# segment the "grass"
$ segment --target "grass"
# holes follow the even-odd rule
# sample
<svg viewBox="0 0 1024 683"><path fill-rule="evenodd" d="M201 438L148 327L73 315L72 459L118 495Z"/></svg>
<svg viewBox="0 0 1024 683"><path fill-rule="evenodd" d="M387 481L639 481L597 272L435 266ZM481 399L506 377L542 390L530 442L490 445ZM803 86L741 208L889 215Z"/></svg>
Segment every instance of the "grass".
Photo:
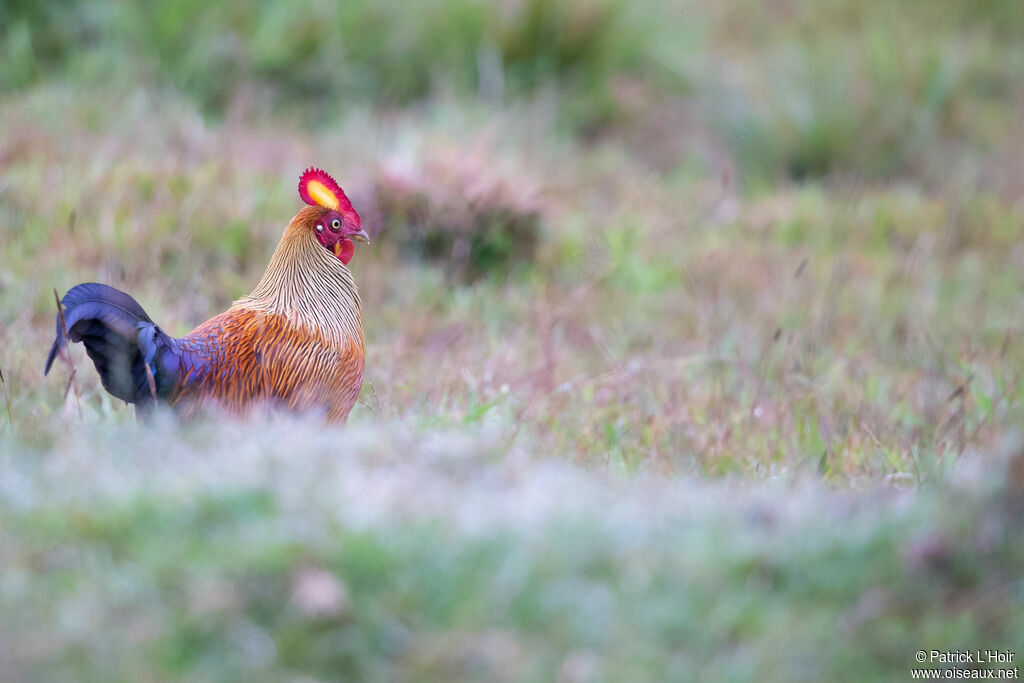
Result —
<svg viewBox="0 0 1024 683"><path fill-rule="evenodd" d="M284 168L338 158L357 206L373 206L374 179L397 155L456 145L456 128L503 182L527 189L545 232L531 262L466 288L401 251L401 227L367 211L367 221L382 239L354 263L364 302L373 395L352 420L422 414L438 426L455 426L494 411L544 451L580 462L681 473L758 475L774 470L819 471L840 483L912 474L917 481L941 471L952 457L993 446L1021 416L1023 350L1016 321L1023 317L1019 257L1021 210L994 195L944 196L909 187L894 189L809 184L746 197L716 183L660 181L606 147L528 146L529 127L493 110L464 111L454 104L377 127L360 116L316 144L299 132L286 147L278 134L240 125L216 130L179 113L159 95L140 96L100 130L50 125L44 110L65 97L86 117L103 99L45 89L8 106L5 116L33 145L12 158L4 207L8 232L5 337L11 350L4 360L15 418L33 430L48 420L64 389L63 380L41 381L39 367L51 334L54 289L97 278L132 292L160 324L179 335L252 287L295 204ZM90 373L79 375L86 408L101 414L115 411ZM90 162L69 188L48 167L64 153ZM146 136L145 147L117 149L125 133ZM497 119L506 130L502 140L493 139L487 127ZM194 157L176 148L180 139L194 140ZM592 169L565 188L573 167Z"/></svg>
<svg viewBox="0 0 1024 683"><path fill-rule="evenodd" d="M917 649L1024 649L1021 602L1020 425L1024 416L1024 245L1019 16L999 1L967 16L958 4L784 3L770 11L740 0L722 5L429 3L396 21L390 4L290 14L269 2L223 37L235 6L87 4L9 5L0 44L11 60L0 102L0 384L0 678L93 680L859 680L907 677ZM181 335L250 290L296 209L295 177L309 164L328 168L348 191L375 240L352 261L364 306L368 358L364 391L344 430L272 415L252 423L139 424L103 391L81 348L69 367L41 375L54 324L53 291L95 280L129 291L167 331ZM184 46L180 29L206 17Z"/></svg>
<svg viewBox="0 0 1024 683"><path fill-rule="evenodd" d="M953 644L1020 651L1023 629L1020 606L1020 490L977 474L912 493L839 493L797 478L778 477L770 484L610 477L506 447L489 424L449 432L424 429L408 420L326 434L317 424L273 420L259 425L152 426L146 429L98 423L61 436L52 449L3 456L4 573L0 663L7 679L136 680L140 678L221 680L307 677L332 680L681 680L693 679L864 680L909 671L914 651ZM294 463L300 434L302 466Z"/></svg>

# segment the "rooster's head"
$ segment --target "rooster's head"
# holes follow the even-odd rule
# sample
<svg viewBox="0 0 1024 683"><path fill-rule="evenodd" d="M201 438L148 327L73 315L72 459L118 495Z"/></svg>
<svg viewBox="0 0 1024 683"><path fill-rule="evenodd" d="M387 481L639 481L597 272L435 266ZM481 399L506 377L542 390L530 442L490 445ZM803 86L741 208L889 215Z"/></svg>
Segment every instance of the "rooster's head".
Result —
<svg viewBox="0 0 1024 683"><path fill-rule="evenodd" d="M300 196L307 204L322 210L314 223L314 230L319 243L338 257L344 264L348 264L354 253L354 240L369 243L368 234L361 228L361 220L348 198L332 177L324 171L316 168L308 168L301 177L298 188Z"/></svg>

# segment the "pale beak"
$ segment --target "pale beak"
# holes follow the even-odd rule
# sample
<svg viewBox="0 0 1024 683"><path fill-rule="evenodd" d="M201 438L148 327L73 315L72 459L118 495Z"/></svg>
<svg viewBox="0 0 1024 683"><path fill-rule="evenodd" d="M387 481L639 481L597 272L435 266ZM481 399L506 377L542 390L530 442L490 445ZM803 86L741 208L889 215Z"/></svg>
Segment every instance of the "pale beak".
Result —
<svg viewBox="0 0 1024 683"><path fill-rule="evenodd" d="M359 230L358 232L349 234L346 236L355 241L359 241L370 245L369 237L365 230Z"/></svg>

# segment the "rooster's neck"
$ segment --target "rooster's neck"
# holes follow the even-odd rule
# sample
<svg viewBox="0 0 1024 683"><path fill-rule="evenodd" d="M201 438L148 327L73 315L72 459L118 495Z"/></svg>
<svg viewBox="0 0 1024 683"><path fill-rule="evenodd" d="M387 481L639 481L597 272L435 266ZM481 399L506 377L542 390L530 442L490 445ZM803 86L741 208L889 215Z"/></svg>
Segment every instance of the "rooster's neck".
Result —
<svg viewBox="0 0 1024 683"><path fill-rule="evenodd" d="M315 221L314 212L304 208L291 222L274 252L267 268L260 281L249 295L235 302L234 306L284 315L288 318L323 334L341 347L354 343L363 346L360 298L351 272L335 255L320 245L313 232L311 221Z"/></svg>

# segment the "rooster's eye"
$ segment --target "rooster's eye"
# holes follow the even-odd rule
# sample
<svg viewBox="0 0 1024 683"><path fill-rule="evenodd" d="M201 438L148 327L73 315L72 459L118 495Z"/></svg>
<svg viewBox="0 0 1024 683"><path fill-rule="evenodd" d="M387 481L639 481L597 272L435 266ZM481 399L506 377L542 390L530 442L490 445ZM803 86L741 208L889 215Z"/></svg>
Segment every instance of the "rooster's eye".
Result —
<svg viewBox="0 0 1024 683"><path fill-rule="evenodd" d="M321 224L316 224L315 229L318 233L322 233L325 227Z"/></svg>
<svg viewBox="0 0 1024 683"><path fill-rule="evenodd" d="M338 231L340 228L340 222L338 219L334 219L332 222L331 226L333 231Z"/></svg>

